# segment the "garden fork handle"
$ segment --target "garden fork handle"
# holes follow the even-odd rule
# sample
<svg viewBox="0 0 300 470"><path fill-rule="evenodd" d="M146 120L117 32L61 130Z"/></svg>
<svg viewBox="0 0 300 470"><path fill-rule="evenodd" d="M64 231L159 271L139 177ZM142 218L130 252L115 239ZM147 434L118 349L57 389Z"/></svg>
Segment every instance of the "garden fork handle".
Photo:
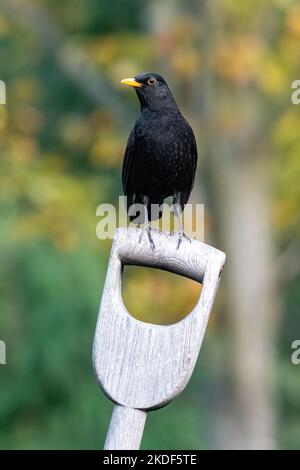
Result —
<svg viewBox="0 0 300 470"><path fill-rule="evenodd" d="M115 405L113 411L107 435L104 447L105 450L138 450L142 439L147 413L148 412L142 410L126 407L119 405Z"/></svg>

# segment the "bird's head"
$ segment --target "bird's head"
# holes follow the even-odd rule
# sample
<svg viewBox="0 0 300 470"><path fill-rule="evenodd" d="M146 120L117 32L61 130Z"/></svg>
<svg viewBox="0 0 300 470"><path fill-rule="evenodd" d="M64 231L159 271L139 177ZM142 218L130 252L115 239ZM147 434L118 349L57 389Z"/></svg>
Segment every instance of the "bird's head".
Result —
<svg viewBox="0 0 300 470"><path fill-rule="evenodd" d="M162 76L156 73L145 72L147 73L142 73L130 78L123 79L121 83L129 86L134 87L140 102L142 109L148 108L159 111L171 107L173 108L177 106L170 90L166 82Z"/></svg>

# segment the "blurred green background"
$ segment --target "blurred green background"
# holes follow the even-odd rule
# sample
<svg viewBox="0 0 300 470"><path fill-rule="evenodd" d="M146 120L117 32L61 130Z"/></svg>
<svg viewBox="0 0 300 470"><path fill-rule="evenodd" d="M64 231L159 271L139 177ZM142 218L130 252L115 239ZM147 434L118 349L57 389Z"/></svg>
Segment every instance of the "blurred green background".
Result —
<svg viewBox="0 0 300 470"><path fill-rule="evenodd" d="M192 201L205 203L205 240L228 253L227 263L201 353L193 377L183 394L171 405L149 415L142 444L147 449L264 448L300 448L300 367L291 363L291 342L300 337L299 209L300 199L300 108L291 103L291 83L300 77L300 8L297 0L255 0L240 2L229 0L154 1L120 0L0 0L0 77L7 85L7 105L0 105L0 254L1 258L0 337L7 344L7 365L0 365L0 449L101 449L113 407L98 388L91 364L92 341L111 243L96 239L96 207L104 202L117 204L121 189L121 167L126 140L139 108L133 90L121 89L120 79L144 71L158 71L166 77L179 105L195 130L199 151L199 169ZM136 316L148 321L171 322L190 311L200 291L196 283L165 274L126 268L125 303Z"/></svg>

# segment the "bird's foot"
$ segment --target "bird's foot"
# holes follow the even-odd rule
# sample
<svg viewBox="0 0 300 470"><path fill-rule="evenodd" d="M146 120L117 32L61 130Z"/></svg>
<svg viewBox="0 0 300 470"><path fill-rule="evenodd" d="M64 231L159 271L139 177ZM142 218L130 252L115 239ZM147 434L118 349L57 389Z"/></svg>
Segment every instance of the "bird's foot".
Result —
<svg viewBox="0 0 300 470"><path fill-rule="evenodd" d="M155 246L151 233L151 228L149 224L147 224L142 228L140 232L139 243L141 243L141 241L146 231L149 240L150 246L153 251L155 251Z"/></svg>
<svg viewBox="0 0 300 470"><path fill-rule="evenodd" d="M185 233L183 229L181 229L177 232L178 234L177 250L178 250L184 238L191 243L192 241L192 239L186 234Z"/></svg>

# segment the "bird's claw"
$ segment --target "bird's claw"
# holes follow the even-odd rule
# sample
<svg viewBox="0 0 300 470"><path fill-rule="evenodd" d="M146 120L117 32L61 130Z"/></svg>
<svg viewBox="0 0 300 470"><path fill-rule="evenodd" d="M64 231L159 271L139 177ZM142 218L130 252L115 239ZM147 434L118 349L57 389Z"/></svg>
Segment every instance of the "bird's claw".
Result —
<svg viewBox="0 0 300 470"><path fill-rule="evenodd" d="M183 230L179 230L178 232L178 236L177 249L178 250L183 240L183 238L184 238L191 243L192 241L192 239L186 234L185 233Z"/></svg>
<svg viewBox="0 0 300 470"><path fill-rule="evenodd" d="M148 237L151 249L153 250L151 251L155 251L155 246L151 233L151 229L150 225L145 225L141 230L139 239L139 243L141 243L141 241L146 231L148 236Z"/></svg>

